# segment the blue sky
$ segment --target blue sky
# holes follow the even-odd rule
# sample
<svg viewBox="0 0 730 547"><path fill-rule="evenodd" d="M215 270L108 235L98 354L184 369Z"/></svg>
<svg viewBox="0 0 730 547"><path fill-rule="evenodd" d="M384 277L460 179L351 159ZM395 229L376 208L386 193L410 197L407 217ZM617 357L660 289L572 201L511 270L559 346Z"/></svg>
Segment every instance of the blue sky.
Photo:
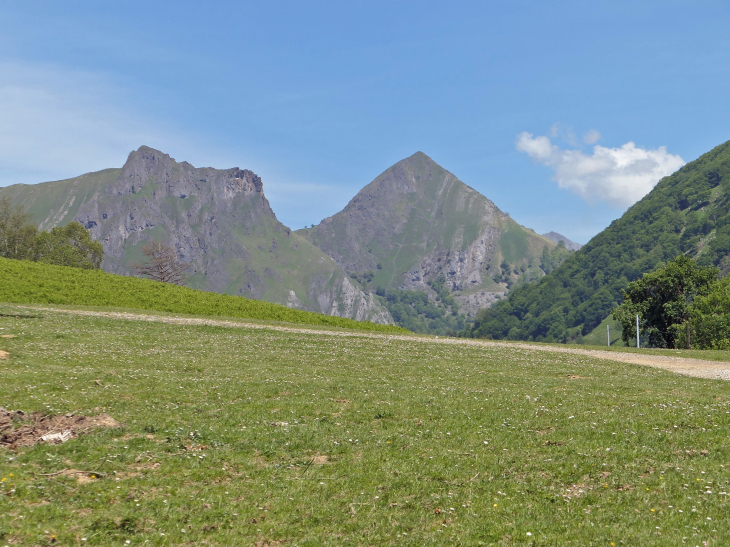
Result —
<svg viewBox="0 0 730 547"><path fill-rule="evenodd" d="M580 2L495 1L491 2L216 2L212 7L200 2L0 1L0 185L54 180L123 164L129 151L145 143L198 166L249 168L263 177L265 191L281 221L297 229L338 212L361 187L394 163L420 150L488 197L519 222L540 232L555 230L583 244L611 222L665 174L729 139L730 4L712 1Z"/></svg>

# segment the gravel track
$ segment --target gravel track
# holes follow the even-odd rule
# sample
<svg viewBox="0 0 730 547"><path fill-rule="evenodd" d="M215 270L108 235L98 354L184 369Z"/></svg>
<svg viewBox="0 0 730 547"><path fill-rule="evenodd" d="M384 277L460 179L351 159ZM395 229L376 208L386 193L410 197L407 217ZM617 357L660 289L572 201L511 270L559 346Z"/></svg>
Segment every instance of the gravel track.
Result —
<svg viewBox="0 0 730 547"><path fill-rule="evenodd" d="M481 340L386 334L362 332L321 330L313 328L258 324L239 321L179 317L142 314L123 312L105 312L81 310L64 310L51 308L23 307L29 309L84 316L102 317L123 320L144 321L183 325L198 325L269 330L292 333L306 333L326 336L372 338L438 344L465 345L479 347L495 347L516 348L533 351L542 351L573 354L626 363L648 366L668 370L676 373L700 378L730 380L730 363L678 357L593 350L588 350L547 345Z"/></svg>

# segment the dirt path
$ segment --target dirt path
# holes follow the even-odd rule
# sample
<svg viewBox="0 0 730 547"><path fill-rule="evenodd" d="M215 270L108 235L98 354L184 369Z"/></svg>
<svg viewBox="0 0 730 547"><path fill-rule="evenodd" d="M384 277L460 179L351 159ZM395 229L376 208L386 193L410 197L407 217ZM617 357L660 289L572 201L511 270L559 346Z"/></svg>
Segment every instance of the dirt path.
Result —
<svg viewBox="0 0 730 547"><path fill-rule="evenodd" d="M49 308L27 307L23 308L76 315L103 317L115 319L154 322L183 325L199 325L270 330L293 333L307 333L325 336L371 338L440 344L463 345L482 347L501 347L582 355L607 360L649 366L669 370L676 373L702 378L730 380L730 363L678 357L579 349L548 345L528 344L516 342L508 342L454 338L427 337L360 332L318 330L313 328L266 325L238 321L138 314L123 312L103 312L80 310L65 310Z"/></svg>

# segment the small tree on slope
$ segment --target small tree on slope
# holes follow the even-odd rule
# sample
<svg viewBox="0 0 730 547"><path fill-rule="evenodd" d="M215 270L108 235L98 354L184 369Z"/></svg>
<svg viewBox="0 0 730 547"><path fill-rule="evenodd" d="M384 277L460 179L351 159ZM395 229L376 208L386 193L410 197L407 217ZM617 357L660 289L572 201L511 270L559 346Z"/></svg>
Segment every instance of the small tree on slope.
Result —
<svg viewBox="0 0 730 547"><path fill-rule="evenodd" d="M14 259L27 259L31 254L37 231L36 226L31 223L29 214L21 207L13 207L9 198L5 197L0 198L0 257Z"/></svg>
<svg viewBox="0 0 730 547"><path fill-rule="evenodd" d="M145 276L157 281L179 285L184 285L189 278L190 264L182 261L179 259L175 250L172 246L163 244L156 240L152 240L149 245L143 246L142 250L147 259L146 263L133 265L138 276Z"/></svg>

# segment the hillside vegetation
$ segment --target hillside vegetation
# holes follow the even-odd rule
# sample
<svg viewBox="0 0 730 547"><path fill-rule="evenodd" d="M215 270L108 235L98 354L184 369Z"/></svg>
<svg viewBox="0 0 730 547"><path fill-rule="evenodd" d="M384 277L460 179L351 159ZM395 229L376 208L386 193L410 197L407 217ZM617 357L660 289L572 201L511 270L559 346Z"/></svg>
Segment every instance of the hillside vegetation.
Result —
<svg viewBox="0 0 730 547"><path fill-rule="evenodd" d="M383 332L408 332L400 327L355 321L350 319L302 311L271 303L234 296L208 292L142 279L111 274L98 270L87 270L0 258L0 302L19 303L76 305L127 308L199 315L224 316L359 329Z"/></svg>
<svg viewBox="0 0 730 547"><path fill-rule="evenodd" d="M0 332L14 337L0 339L10 358L0 361L0 407L27 413L93 415L106 413L122 424L121 428L92 430L63 444L0 450L0 545L22 546L199 545L399 545L657 546L730 544L729 480L730 383L680 376L665 371L585 357L506 347L474 347L425 339L278 331L262 329L123 320L43 311L38 313L3 304L0 308Z"/></svg>
<svg viewBox="0 0 730 547"><path fill-rule="evenodd" d="M591 332L622 301L621 290L644 274L683 253L696 259L700 265L717 265L724 274L730 271L730 143L725 143L661 180L651 192L580 250L569 257L554 271L535 284L522 286L514 290L509 297L483 313L465 334L469 336L557 342L573 341Z"/></svg>

